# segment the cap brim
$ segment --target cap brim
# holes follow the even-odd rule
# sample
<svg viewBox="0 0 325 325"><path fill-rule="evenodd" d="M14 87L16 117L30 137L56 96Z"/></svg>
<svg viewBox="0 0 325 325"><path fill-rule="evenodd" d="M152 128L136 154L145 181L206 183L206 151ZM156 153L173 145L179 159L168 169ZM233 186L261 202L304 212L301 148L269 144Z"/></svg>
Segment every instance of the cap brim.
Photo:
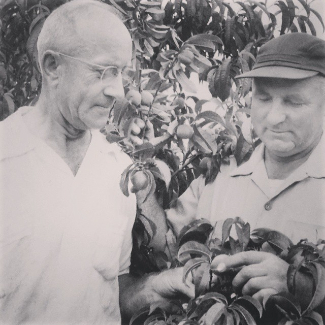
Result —
<svg viewBox="0 0 325 325"><path fill-rule="evenodd" d="M302 79L311 77L317 75L319 72L316 71L304 70L294 68L279 66L269 66L265 67L261 67L256 69L254 69L246 73L236 76L236 79L243 78L248 78L261 77L270 78L293 79Z"/></svg>

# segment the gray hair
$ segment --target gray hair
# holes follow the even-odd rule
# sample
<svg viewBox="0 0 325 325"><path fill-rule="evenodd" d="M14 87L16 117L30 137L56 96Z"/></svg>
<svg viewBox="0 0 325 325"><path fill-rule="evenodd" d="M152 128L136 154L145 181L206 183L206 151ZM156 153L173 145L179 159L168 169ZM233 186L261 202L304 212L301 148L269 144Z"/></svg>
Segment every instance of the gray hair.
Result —
<svg viewBox="0 0 325 325"><path fill-rule="evenodd" d="M99 13L98 9L103 12L104 11L111 13L121 19L121 14L113 7L100 1L94 0L73 0L66 3L55 9L45 21L37 41L38 57L39 62L41 66L41 60L44 54L47 50L51 50L59 52L64 52L65 54L76 55L89 50L76 32L77 25L81 22L91 22L94 13Z"/></svg>

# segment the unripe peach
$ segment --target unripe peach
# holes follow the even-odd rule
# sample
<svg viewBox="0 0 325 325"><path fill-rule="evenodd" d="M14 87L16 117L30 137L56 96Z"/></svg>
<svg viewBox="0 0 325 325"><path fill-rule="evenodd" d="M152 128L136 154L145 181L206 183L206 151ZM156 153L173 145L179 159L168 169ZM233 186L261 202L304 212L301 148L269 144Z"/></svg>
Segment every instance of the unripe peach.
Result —
<svg viewBox="0 0 325 325"><path fill-rule="evenodd" d="M177 136L182 139L187 139L191 138L194 133L194 132L193 128L189 125L180 125L177 127L176 134Z"/></svg>
<svg viewBox="0 0 325 325"><path fill-rule="evenodd" d="M193 60L194 58L194 54L189 50L185 50L179 54L178 57L179 61L184 64L186 65L190 64Z"/></svg>
<svg viewBox="0 0 325 325"><path fill-rule="evenodd" d="M131 177L131 181L133 188L130 190L133 192L137 192L144 189L148 186L148 177L145 172L144 172L140 170L140 171L135 172Z"/></svg>
<svg viewBox="0 0 325 325"><path fill-rule="evenodd" d="M206 171L211 163L211 158L207 157L205 157L200 161L199 168L202 169L204 171Z"/></svg>
<svg viewBox="0 0 325 325"><path fill-rule="evenodd" d="M173 105L177 106L175 107L180 109L184 108L185 104L185 102L184 98L180 97L176 97L178 98L175 98L172 104Z"/></svg>
<svg viewBox="0 0 325 325"><path fill-rule="evenodd" d="M126 95L126 99L132 104L136 106L139 106L141 102L141 94L137 91L132 89L131 91L130 89Z"/></svg>
<svg viewBox="0 0 325 325"><path fill-rule="evenodd" d="M152 94L148 91L144 90L143 92L142 90L141 97L141 105L150 106L152 104L153 100L154 99Z"/></svg>

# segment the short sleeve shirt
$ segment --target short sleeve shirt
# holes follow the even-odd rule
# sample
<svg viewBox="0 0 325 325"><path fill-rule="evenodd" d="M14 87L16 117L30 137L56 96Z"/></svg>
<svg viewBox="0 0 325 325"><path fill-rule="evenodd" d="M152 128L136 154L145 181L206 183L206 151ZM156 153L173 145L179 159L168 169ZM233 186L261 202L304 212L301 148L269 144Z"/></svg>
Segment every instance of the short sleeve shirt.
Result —
<svg viewBox="0 0 325 325"><path fill-rule="evenodd" d="M136 212L135 196L125 197L119 189L120 174L131 162L128 156L121 152L117 146L109 144L99 131L92 131L92 140L78 172L75 177L65 162L44 142L32 135L24 124L21 113L28 109L23 107L0 124L0 228L0 266L0 323L65 324L120 324L118 275L128 272L132 245L131 232Z"/></svg>
<svg viewBox="0 0 325 325"><path fill-rule="evenodd" d="M245 222L249 222L252 229L263 227L272 229L282 232L292 239L294 243L306 238L310 241L315 242L319 239L325 239L325 137L324 135L306 162L298 168L286 179L275 188L270 187L264 161L264 145L260 145L254 152L249 161L238 167L233 164L220 172L214 182L205 186L203 177L197 178L180 198L176 207L167 211L168 219L177 234L183 226L196 219L206 218L216 225L217 234L221 235L222 224L225 219L230 218L241 217Z"/></svg>

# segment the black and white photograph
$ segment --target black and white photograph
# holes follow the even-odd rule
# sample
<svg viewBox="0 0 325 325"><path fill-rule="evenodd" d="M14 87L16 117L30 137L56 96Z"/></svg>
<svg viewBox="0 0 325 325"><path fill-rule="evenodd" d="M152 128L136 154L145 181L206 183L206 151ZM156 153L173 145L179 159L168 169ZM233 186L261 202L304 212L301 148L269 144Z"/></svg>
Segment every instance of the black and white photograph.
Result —
<svg viewBox="0 0 325 325"><path fill-rule="evenodd" d="M325 325L325 0L0 0L0 325Z"/></svg>

